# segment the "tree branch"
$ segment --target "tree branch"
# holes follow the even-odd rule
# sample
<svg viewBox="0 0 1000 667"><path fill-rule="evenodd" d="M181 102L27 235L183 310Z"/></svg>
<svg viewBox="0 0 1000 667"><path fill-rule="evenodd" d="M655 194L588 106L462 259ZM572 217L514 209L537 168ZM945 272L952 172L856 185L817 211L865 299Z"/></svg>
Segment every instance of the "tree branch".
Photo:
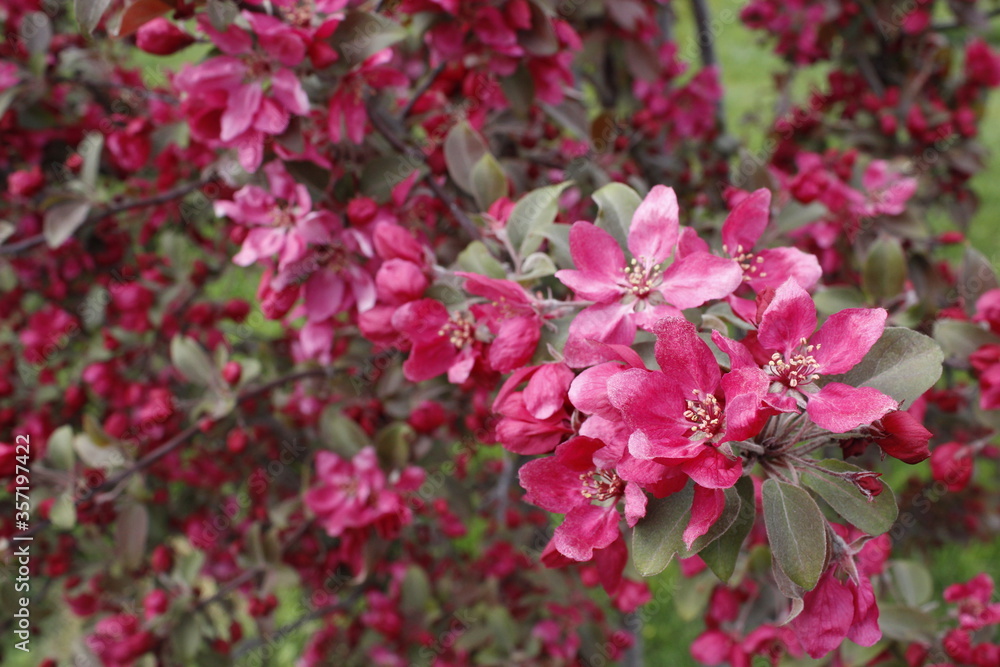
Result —
<svg viewBox="0 0 1000 667"><path fill-rule="evenodd" d="M197 423L188 427L126 469L96 486L89 489L74 501L77 506L91 499L96 495L114 488L135 474L150 467L167 456L199 432L200 428ZM322 369L312 369L283 376L254 389L243 392L235 398L237 404L256 398L284 384L306 378L323 376L327 373ZM18 535L33 536L51 524L50 520L42 520L34 524L29 531Z"/></svg>
<svg viewBox="0 0 1000 667"><path fill-rule="evenodd" d="M161 194L147 198L128 201L110 205L101 210L90 214L81 225L81 230L84 225L94 224L114 215L131 210L163 204L182 197L198 189L211 181L212 176L205 176L195 181L178 186ZM0 246L0 256L17 254L45 242L44 234L37 234L20 241Z"/></svg>
<svg viewBox="0 0 1000 667"><path fill-rule="evenodd" d="M413 163L427 164L427 156L417 148L408 144L394 132L389 122L375 105L373 101L369 100L367 107L368 114L373 126L389 143L396 150ZM481 239L480 231L464 211L457 204L451 196L434 179L432 174L428 174L424 179L435 195L446 204L452 214L460 225L473 240Z"/></svg>
<svg viewBox="0 0 1000 667"><path fill-rule="evenodd" d="M714 36L712 31L709 10L706 0L692 0L692 8L695 16L696 26L696 36L700 49L702 62L705 67L719 67L714 45ZM725 122L723 101L721 95L716 105L716 119L721 134L725 134Z"/></svg>

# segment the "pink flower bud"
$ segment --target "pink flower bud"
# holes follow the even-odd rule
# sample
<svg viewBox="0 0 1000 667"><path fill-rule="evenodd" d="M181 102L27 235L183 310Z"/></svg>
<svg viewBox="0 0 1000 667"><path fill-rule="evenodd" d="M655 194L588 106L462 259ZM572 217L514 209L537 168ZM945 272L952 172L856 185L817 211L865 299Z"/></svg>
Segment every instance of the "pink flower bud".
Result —
<svg viewBox="0 0 1000 667"><path fill-rule="evenodd" d="M151 54L164 56L172 54L192 44L196 40L191 36L164 18L158 17L143 25L136 33L136 43L139 48Z"/></svg>

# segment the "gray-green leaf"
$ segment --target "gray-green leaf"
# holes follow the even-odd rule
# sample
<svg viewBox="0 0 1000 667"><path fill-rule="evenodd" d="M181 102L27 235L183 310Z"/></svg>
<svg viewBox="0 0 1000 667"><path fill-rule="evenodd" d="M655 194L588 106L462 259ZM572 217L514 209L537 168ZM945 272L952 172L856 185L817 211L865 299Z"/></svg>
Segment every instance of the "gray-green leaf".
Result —
<svg viewBox="0 0 1000 667"><path fill-rule="evenodd" d="M682 490L661 499L653 499L648 502L646 514L635 526L633 534L632 554L634 563L640 575L647 577L660 573L668 566L676 553L684 548L683 533L688 523L693 497L693 486L689 484Z"/></svg>
<svg viewBox="0 0 1000 667"><path fill-rule="evenodd" d="M818 471L810 471L802 479L803 483L818 494L835 511L842 517L861 530L873 536L881 535L889 530L894 523L898 514L898 509L893 492L887 485L883 485L883 492L870 502L853 483L846 479L833 477ZM820 466L834 472L863 472L863 469L840 460L828 459L819 462Z"/></svg>
<svg viewBox="0 0 1000 667"><path fill-rule="evenodd" d="M791 581L809 591L815 587L822 573L826 560L826 522L818 506L808 493L799 487L770 478L763 485L762 493L765 523L772 553L778 564Z"/></svg>
<svg viewBox="0 0 1000 667"><path fill-rule="evenodd" d="M942 372L943 353L939 345L932 339L911 329L900 327L887 327L880 338L862 360L851 370L845 374L825 377L826 382L835 381L858 387L863 386L873 387L902 403L910 404L936 383Z"/></svg>

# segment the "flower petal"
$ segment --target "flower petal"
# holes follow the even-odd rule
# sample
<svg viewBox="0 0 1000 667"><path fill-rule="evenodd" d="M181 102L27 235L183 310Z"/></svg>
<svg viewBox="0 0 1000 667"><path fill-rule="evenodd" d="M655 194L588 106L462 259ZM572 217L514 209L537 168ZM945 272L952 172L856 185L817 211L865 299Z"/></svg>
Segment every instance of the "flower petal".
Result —
<svg viewBox="0 0 1000 667"><path fill-rule="evenodd" d="M894 399L871 387L853 387L842 383L832 382L822 388L818 393L809 396L807 412L811 420L820 427L835 433L844 433L863 424L869 424L881 418L889 412L896 409L898 405Z"/></svg>
<svg viewBox="0 0 1000 667"><path fill-rule="evenodd" d="M771 192L765 188L760 188L743 199L730 213L723 225L721 233L725 251L731 256L736 257L740 254L751 251L766 228L770 214Z"/></svg>
<svg viewBox="0 0 1000 667"><path fill-rule="evenodd" d="M682 310L699 306L711 299L720 299L729 295L742 284L742 268L733 260L705 253L694 253L676 261L665 270L662 281L657 290L662 293L667 302Z"/></svg>
<svg viewBox="0 0 1000 667"><path fill-rule="evenodd" d="M857 308L843 310L830 316L820 329L809 339L809 343L818 347L812 354L820 366L820 371L823 375L845 373L859 363L884 332L887 313L883 308Z"/></svg>
<svg viewBox="0 0 1000 667"><path fill-rule="evenodd" d="M636 210L631 223L628 238L628 247L634 258L647 257L657 264L661 263L672 255L679 236L679 210L676 195L672 188L657 184L650 191Z"/></svg>
<svg viewBox="0 0 1000 667"><path fill-rule="evenodd" d="M777 350L787 355L800 344L803 339L808 339L815 329L817 320L815 304L810 296L795 280L790 278L775 290L773 299L762 315L758 331L758 340L764 348Z"/></svg>

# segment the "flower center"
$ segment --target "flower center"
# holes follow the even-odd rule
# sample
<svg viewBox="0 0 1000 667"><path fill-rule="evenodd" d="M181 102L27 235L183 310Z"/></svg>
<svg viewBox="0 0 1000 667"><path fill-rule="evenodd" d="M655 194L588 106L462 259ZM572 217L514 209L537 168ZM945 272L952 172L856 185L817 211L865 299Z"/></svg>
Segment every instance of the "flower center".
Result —
<svg viewBox="0 0 1000 667"><path fill-rule="evenodd" d="M475 327L472 321L462 314L457 312L451 314L449 321L437 332L442 336L448 336L451 343L456 348L461 349L471 343L475 337Z"/></svg>
<svg viewBox="0 0 1000 667"><path fill-rule="evenodd" d="M582 483L581 494L586 498L593 500L602 501L617 497L624 493L625 483L613 470L597 470L587 473L583 473L578 476Z"/></svg>
<svg viewBox="0 0 1000 667"><path fill-rule="evenodd" d="M279 8L279 12L286 22L297 27L307 27L311 26L313 13L311 4L308 0L304 2L300 2L293 6Z"/></svg>
<svg viewBox="0 0 1000 667"><path fill-rule="evenodd" d="M744 272L743 281L747 282L754 278L763 278L767 276L766 272L758 272L761 267L759 265L763 263L764 257L754 255L752 252L744 251L743 245L738 245L734 253L730 253L740 266ZM724 247L725 252L729 252L728 248Z"/></svg>
<svg viewBox="0 0 1000 667"><path fill-rule="evenodd" d="M701 391L693 388L694 400L686 400L687 409L682 415L692 423L692 428L695 433L702 433L709 437L716 435L721 428L722 410L716 397L710 394L703 396Z"/></svg>
<svg viewBox="0 0 1000 667"><path fill-rule="evenodd" d="M295 225L295 217L288 209L281 207L277 207L274 212L274 226L281 228L293 228Z"/></svg>
<svg viewBox="0 0 1000 667"><path fill-rule="evenodd" d="M658 264L653 264L651 259L644 257L631 259L630 266L623 268L628 290L637 298L646 298L662 280L663 273Z"/></svg>
<svg viewBox="0 0 1000 667"><path fill-rule="evenodd" d="M820 378L818 372L818 363L812 355L813 351L820 350L821 344L809 345L804 337L800 342L800 351L794 354L788 359L784 359L780 353L774 353L765 370L792 388L811 383Z"/></svg>

